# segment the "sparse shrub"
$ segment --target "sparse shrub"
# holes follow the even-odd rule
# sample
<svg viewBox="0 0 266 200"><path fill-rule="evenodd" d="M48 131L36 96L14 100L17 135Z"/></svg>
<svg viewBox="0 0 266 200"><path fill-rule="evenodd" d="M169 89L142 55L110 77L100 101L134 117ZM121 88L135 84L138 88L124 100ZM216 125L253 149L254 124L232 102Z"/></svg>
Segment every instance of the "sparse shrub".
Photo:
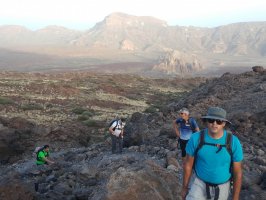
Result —
<svg viewBox="0 0 266 200"><path fill-rule="evenodd" d="M85 121L82 122L87 126L89 127L93 127L97 126L97 122L94 120L89 119Z"/></svg>
<svg viewBox="0 0 266 200"><path fill-rule="evenodd" d="M77 107L73 109L72 112L76 114L81 114L86 111L86 109L81 107Z"/></svg>
<svg viewBox="0 0 266 200"><path fill-rule="evenodd" d="M0 97L0 104L13 104L14 103L13 100L5 97Z"/></svg>
<svg viewBox="0 0 266 200"><path fill-rule="evenodd" d="M89 111L88 110L84 111L79 117L78 115L78 120L83 121L90 119L93 115L94 117L94 111Z"/></svg>
<svg viewBox="0 0 266 200"><path fill-rule="evenodd" d="M45 103L46 110L47 109L53 108L53 104L51 103Z"/></svg>
<svg viewBox="0 0 266 200"><path fill-rule="evenodd" d="M84 121L89 119L91 117L84 115L79 115L78 118L79 121Z"/></svg>
<svg viewBox="0 0 266 200"><path fill-rule="evenodd" d="M44 108L39 104L32 103L30 104L25 104L21 106L21 109L25 110L23 111L28 110L41 110Z"/></svg>
<svg viewBox="0 0 266 200"><path fill-rule="evenodd" d="M82 115L83 116L91 117L94 116L94 111L89 111L87 110L83 112Z"/></svg>
<svg viewBox="0 0 266 200"><path fill-rule="evenodd" d="M154 106L149 106L151 107L146 108L144 112L149 113L154 113L159 111L159 109L158 108Z"/></svg>

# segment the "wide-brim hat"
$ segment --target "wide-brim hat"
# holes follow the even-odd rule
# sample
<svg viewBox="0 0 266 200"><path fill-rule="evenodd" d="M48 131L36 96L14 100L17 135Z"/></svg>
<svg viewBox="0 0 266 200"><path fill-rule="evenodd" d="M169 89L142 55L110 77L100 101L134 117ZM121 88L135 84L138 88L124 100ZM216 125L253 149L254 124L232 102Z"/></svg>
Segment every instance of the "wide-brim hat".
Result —
<svg viewBox="0 0 266 200"><path fill-rule="evenodd" d="M226 119L226 111L223 109L219 107L210 107L208 110L207 115L205 116L200 117L203 119L214 119L221 120L226 122L231 123L230 121Z"/></svg>

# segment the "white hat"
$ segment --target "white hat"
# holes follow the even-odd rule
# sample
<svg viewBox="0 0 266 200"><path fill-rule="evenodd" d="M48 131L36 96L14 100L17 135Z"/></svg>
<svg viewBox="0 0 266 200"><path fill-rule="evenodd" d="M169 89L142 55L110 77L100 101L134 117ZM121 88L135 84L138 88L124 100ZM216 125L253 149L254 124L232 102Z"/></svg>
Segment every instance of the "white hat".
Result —
<svg viewBox="0 0 266 200"><path fill-rule="evenodd" d="M179 113L187 113L185 114L189 115L189 110L187 108L183 108L179 110Z"/></svg>

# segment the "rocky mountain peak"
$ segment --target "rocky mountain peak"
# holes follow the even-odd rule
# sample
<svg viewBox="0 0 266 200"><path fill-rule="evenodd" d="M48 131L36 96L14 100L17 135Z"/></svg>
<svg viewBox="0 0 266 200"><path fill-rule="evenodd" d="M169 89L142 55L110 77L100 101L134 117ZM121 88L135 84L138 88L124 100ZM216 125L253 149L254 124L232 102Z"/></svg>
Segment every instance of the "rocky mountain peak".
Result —
<svg viewBox="0 0 266 200"><path fill-rule="evenodd" d="M194 55L181 52L177 50L172 50L174 51L169 51L163 56L159 59L158 64L154 65L153 70L158 71L160 71L167 74L176 74L183 75L195 72L203 69L203 67L198 58Z"/></svg>
<svg viewBox="0 0 266 200"><path fill-rule="evenodd" d="M109 15L104 19L102 23L106 25L108 27L120 26L133 27L142 27L146 25L146 24L151 25L151 24L157 26L167 26L167 24L165 21L148 16L135 16L126 14L124 13L116 12Z"/></svg>

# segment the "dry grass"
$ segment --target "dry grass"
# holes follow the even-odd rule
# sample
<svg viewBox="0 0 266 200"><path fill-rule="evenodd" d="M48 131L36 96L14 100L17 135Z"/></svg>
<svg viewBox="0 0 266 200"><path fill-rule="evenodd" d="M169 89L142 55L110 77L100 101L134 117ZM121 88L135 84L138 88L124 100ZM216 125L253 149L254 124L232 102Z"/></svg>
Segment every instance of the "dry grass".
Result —
<svg viewBox="0 0 266 200"><path fill-rule="evenodd" d="M179 97L185 91L189 91L200 83L194 79L188 80L184 80L182 85L179 84L181 80L173 79L152 79L139 77L139 76L122 74L116 75L98 74L75 72L49 74L33 73L24 73L2 72L0 75L0 96L3 102L13 102L6 104L0 104L0 115L8 118L19 116L35 122L38 124L53 124L85 118L73 112L73 108L82 108L93 114L86 116L86 120L97 120L104 121L109 120L117 114L128 116L135 112L140 112L147 111L149 107L154 107L158 108L166 104L173 99Z"/></svg>

